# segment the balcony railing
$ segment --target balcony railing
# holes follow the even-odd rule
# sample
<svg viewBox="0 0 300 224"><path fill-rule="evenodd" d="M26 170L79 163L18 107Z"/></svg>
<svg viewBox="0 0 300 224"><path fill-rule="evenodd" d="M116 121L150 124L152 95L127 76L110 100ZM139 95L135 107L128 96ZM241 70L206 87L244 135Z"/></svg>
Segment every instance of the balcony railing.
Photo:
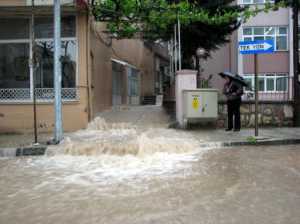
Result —
<svg viewBox="0 0 300 224"><path fill-rule="evenodd" d="M10 103L27 102L31 102L33 101L33 97L29 88L25 88L21 89L19 88L15 88L17 89L0 89L0 103L6 102ZM54 100L54 89L52 88L36 88L35 91L36 100L39 102L50 102ZM65 101L75 101L79 100L78 92L78 88L63 88L62 91L62 100Z"/></svg>

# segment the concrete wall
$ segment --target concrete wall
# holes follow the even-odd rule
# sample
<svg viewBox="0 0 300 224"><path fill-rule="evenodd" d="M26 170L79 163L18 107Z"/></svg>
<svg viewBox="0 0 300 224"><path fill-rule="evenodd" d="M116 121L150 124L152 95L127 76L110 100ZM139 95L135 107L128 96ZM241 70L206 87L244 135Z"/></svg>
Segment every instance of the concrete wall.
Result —
<svg viewBox="0 0 300 224"><path fill-rule="evenodd" d="M289 72L289 52L275 52L277 53L269 54L264 54L258 55L258 73L284 73L288 74ZM252 55L245 55L243 60L244 74L254 74L254 56Z"/></svg>
<svg viewBox="0 0 300 224"><path fill-rule="evenodd" d="M250 18L245 24L244 22L243 26L266 26L264 25L271 26L284 26L289 24L289 9L287 8L280 8L279 10L275 11L271 11L267 13L261 12L263 13L259 13L257 16Z"/></svg>
<svg viewBox="0 0 300 224"><path fill-rule="evenodd" d="M119 60L125 61L135 66L140 71L141 89L141 96L150 95L154 95L155 85L155 54L150 48L146 47L143 41L135 39L127 39L123 40L114 40L112 46L113 51L111 56Z"/></svg>
<svg viewBox="0 0 300 224"><path fill-rule="evenodd" d="M201 75L201 77L207 79L210 74L213 74L212 78L210 82L210 87L215 88L221 90L223 89L224 81L218 74L218 73L226 71L231 71L229 72L237 73L238 68L237 67L237 61L238 51L236 43L237 43L237 32L235 32L231 35L230 40L230 42L220 47L218 50L211 52L211 57L205 60L201 60L200 62L202 70Z"/></svg>
<svg viewBox="0 0 300 224"><path fill-rule="evenodd" d="M26 0L1 0L0 2L0 6L25 6L26 4Z"/></svg>
<svg viewBox="0 0 300 224"><path fill-rule="evenodd" d="M86 31L87 33L86 19L86 15L82 14L78 16L77 30L78 44L78 81L77 86L79 90L79 101L68 103L63 103L63 121L64 131L73 131L86 127L88 120L88 109L87 72L87 59L86 54L87 50ZM25 103L14 104L0 103L0 132L3 133L14 132L18 133L25 132L33 132L33 108L32 104L23 104ZM54 107L53 103L37 103L37 117L39 129L38 132L48 132L53 130L54 124Z"/></svg>
<svg viewBox="0 0 300 224"><path fill-rule="evenodd" d="M111 44L111 40L102 32L105 27L105 24L97 23L92 22L91 26L90 39L90 55L91 77L91 91L92 113L92 117L103 110L110 109L112 105L112 69L111 58L112 56L110 44Z"/></svg>
<svg viewBox="0 0 300 224"><path fill-rule="evenodd" d="M146 95L155 95L155 58L166 55L166 49L148 47L142 40L134 39L124 39L120 40L112 39L105 33L107 24L92 22L90 36L90 63L89 63L91 75L91 103L92 117L105 110L111 109L112 105L112 64L111 59L114 59L122 61L134 66L140 71L140 94L142 97ZM122 99L122 103L128 103L127 94L127 89L123 87ZM127 83L126 79L127 75L125 68L124 71L124 77L123 84ZM158 56L156 52L159 52Z"/></svg>

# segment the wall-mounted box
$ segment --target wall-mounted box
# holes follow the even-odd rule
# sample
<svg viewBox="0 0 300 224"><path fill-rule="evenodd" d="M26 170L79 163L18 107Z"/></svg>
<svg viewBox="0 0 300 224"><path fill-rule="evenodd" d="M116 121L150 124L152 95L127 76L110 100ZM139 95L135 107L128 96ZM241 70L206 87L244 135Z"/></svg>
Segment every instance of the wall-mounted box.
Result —
<svg viewBox="0 0 300 224"><path fill-rule="evenodd" d="M184 124L185 128L188 122L207 121L213 121L217 120L218 116L218 90L214 89L197 89L195 90L183 90L183 114Z"/></svg>

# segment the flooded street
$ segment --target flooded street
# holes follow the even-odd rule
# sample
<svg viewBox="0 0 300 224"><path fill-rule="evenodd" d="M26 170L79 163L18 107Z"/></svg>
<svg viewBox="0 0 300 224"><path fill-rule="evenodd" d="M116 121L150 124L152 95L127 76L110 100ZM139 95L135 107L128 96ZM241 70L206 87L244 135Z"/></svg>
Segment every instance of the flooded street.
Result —
<svg viewBox="0 0 300 224"><path fill-rule="evenodd" d="M120 155L105 154L96 156L62 154L31 158L0 158L0 223L22 223L26 224L43 223L72 223L76 224L95 223L121 224L148 223L240 223L271 223L298 224L300 219L300 146L280 146L278 147L251 147L187 151L172 153L163 151L140 156L130 154Z"/></svg>

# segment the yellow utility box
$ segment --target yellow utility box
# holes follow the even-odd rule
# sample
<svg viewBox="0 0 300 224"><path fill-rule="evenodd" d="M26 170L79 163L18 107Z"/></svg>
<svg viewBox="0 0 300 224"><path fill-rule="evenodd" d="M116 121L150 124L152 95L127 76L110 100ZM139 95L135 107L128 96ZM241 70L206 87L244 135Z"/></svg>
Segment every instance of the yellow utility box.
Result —
<svg viewBox="0 0 300 224"><path fill-rule="evenodd" d="M214 89L197 89L193 90L183 90L183 112L184 126L186 127L189 121L193 123L195 122L208 121L213 121L217 120L218 116L218 90Z"/></svg>

